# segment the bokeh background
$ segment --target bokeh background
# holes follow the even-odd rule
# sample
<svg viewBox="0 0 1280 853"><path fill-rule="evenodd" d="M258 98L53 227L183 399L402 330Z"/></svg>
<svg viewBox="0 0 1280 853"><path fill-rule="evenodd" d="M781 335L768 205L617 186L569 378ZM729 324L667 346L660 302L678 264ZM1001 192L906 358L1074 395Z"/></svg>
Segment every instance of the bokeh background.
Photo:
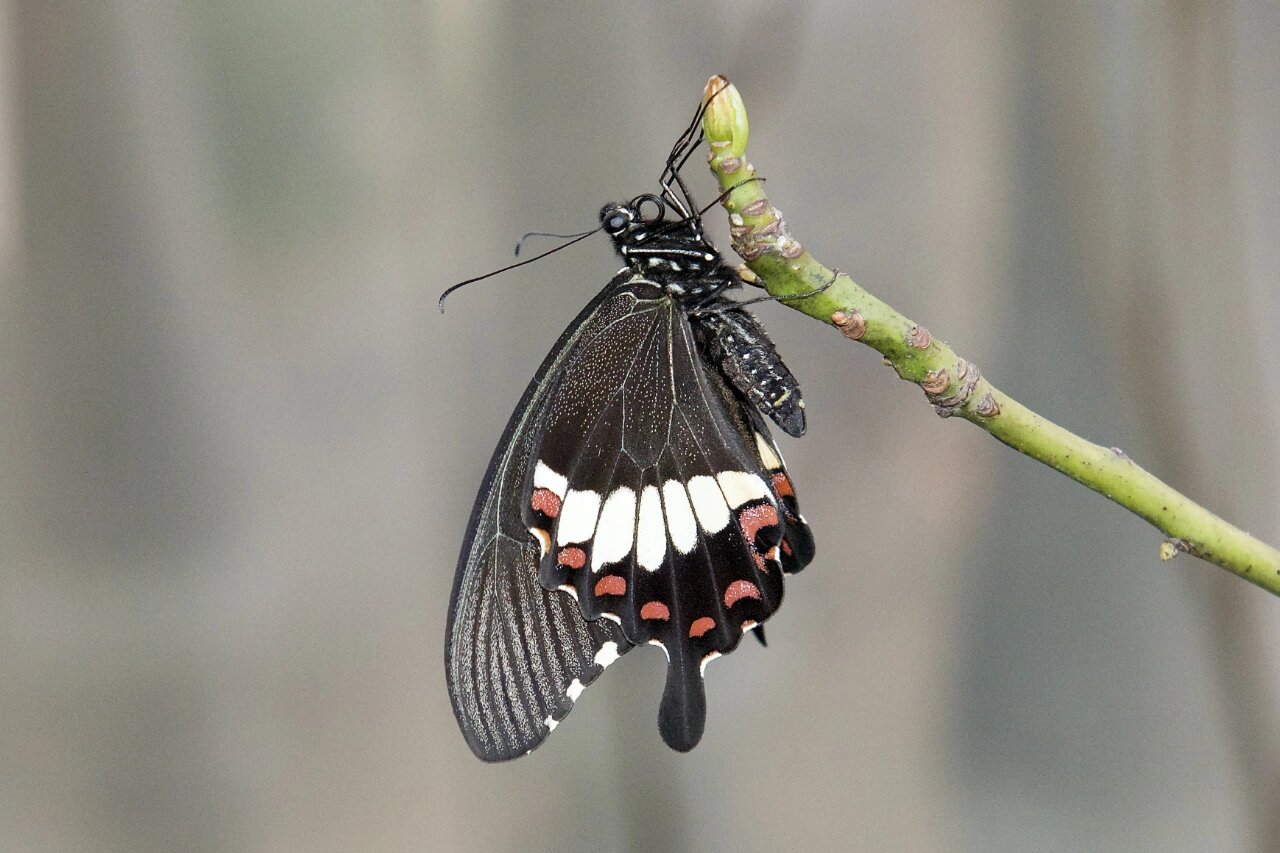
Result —
<svg viewBox="0 0 1280 853"><path fill-rule="evenodd" d="M943 421L872 352L779 305L758 309L806 390L810 435L783 445L819 544L819 559L791 584L765 650L749 644L709 669L709 733L691 755L669 753L654 727L664 659L645 648L612 667L543 749L512 765L482 766L456 731L443 681L441 641L455 560L476 488L510 410L555 336L619 265L601 238L459 293L442 317L434 303L443 286L505 264L521 231L590 228L601 204L649 190L712 72L735 80L753 118L752 158L801 241L975 361L995 383L1049 418L1129 455L1188 494L1272 543L1280 542L1280 336L1280 6L1273 2L599 2L3 1L0 16L0 849L11 851L788 850L1280 850L1280 602L1206 563L1156 560L1160 535L1126 512L962 423ZM706 201L714 186L695 157L687 176Z"/></svg>

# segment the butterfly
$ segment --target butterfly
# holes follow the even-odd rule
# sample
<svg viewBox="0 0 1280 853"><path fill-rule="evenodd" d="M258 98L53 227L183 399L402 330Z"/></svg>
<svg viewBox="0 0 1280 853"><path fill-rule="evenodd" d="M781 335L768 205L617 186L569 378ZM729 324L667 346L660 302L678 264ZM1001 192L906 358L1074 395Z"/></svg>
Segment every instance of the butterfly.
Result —
<svg viewBox="0 0 1280 853"><path fill-rule="evenodd" d="M763 642L763 624L781 605L784 574L796 573L814 558L814 539L798 507L795 489L764 418L797 438L806 430L800 386L753 315L725 294L744 283L711 243L679 170L701 142L701 109L669 154L658 193L603 207L598 228L608 234L625 265L569 325L546 357L514 411L483 478L462 547L449 606L445 658L448 689L458 724L473 752L486 762L513 759L536 749L567 715L584 689L618 658L640 644L658 645L666 652L668 667L657 720L661 736L675 751L690 751L703 735L706 707L703 673L711 660L734 649L748 630Z"/></svg>

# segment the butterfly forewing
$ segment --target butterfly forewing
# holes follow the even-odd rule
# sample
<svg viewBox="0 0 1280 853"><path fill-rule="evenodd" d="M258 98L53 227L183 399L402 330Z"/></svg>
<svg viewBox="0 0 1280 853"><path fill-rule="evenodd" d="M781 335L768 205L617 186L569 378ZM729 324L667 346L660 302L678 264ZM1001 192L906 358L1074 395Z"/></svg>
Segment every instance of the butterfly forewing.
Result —
<svg viewBox="0 0 1280 853"><path fill-rule="evenodd" d="M539 546L522 521L522 508L528 497L524 487L531 454L555 380L577 343L631 308L632 298L605 290L569 326L536 374L511 419L493 457L476 502L461 553L451 599L446 640L446 678L455 714L469 744L478 757L492 762L518 757L538 746L572 706L573 699L611 662L630 648L614 622L585 622L576 603L562 592L545 590L538 582Z"/></svg>

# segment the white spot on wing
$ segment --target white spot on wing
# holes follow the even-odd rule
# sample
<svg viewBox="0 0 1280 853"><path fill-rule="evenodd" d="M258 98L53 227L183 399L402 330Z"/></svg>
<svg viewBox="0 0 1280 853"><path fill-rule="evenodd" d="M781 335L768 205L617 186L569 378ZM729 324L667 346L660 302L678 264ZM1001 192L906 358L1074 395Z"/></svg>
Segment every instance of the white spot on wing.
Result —
<svg viewBox="0 0 1280 853"><path fill-rule="evenodd" d="M540 460L536 464L533 483L535 488L547 488L559 497L563 498L567 488L567 481L565 477L555 472Z"/></svg>
<svg viewBox="0 0 1280 853"><path fill-rule="evenodd" d="M559 721L555 720L553 717L549 716L544 720L544 725L546 725L548 729L548 732L552 732L559 725Z"/></svg>
<svg viewBox="0 0 1280 853"><path fill-rule="evenodd" d="M637 532L636 554L638 563L647 570L654 571L660 567L666 554L666 537L661 504L657 488L653 484L645 487L641 496Z"/></svg>
<svg viewBox="0 0 1280 853"><path fill-rule="evenodd" d="M762 462L765 468L769 470L779 469L783 467L782 462L769 440L757 432L755 436L757 448Z"/></svg>
<svg viewBox="0 0 1280 853"><path fill-rule="evenodd" d="M669 663L670 659L670 655L666 647L660 640L653 639L648 642L649 645L654 645L660 647L663 651Z"/></svg>
<svg viewBox="0 0 1280 853"><path fill-rule="evenodd" d="M579 679L574 678L566 690L566 695L572 702L576 702L579 697L586 688Z"/></svg>
<svg viewBox="0 0 1280 853"><path fill-rule="evenodd" d="M676 480L669 480L663 485L662 494L668 530L674 547L682 554L690 553L697 541L697 532L692 509L684 486Z"/></svg>
<svg viewBox="0 0 1280 853"><path fill-rule="evenodd" d="M729 522L729 510L719 486L714 478L706 475L697 475L688 482L688 491L699 523L707 533L715 533L727 526Z"/></svg>
<svg viewBox="0 0 1280 853"><path fill-rule="evenodd" d="M600 494L592 490L569 490L563 501L558 521L557 532L557 543L561 546L571 543L588 542L594 533L599 512L601 498Z"/></svg>
<svg viewBox="0 0 1280 853"><path fill-rule="evenodd" d="M606 641L594 657L594 662L601 667L607 667L617 660L620 656L618 652L618 647L616 642L610 641Z"/></svg>
<svg viewBox="0 0 1280 853"><path fill-rule="evenodd" d="M726 471L718 474L716 478L727 502L730 507L735 509L751 501L768 497L772 500L772 495L761 478L753 473L738 471Z"/></svg>
<svg viewBox="0 0 1280 853"><path fill-rule="evenodd" d="M542 528L531 527L527 529L537 538L540 548L540 556L545 557L549 550L550 546L550 535Z"/></svg>
<svg viewBox="0 0 1280 853"><path fill-rule="evenodd" d="M711 661L721 656L721 653L717 651L713 651L704 656L700 664L700 673L704 678L707 666Z"/></svg>
<svg viewBox="0 0 1280 853"><path fill-rule="evenodd" d="M633 544L636 519L636 494L631 488L623 486L618 488L609 495L600 513L592 548L592 569L597 572L604 564L620 561L630 553Z"/></svg>

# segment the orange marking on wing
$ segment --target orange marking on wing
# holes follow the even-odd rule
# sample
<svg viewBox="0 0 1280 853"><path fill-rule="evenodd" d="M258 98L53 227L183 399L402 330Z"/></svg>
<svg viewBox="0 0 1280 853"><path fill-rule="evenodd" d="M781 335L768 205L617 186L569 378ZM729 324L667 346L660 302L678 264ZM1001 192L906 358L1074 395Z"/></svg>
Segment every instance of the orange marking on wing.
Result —
<svg viewBox="0 0 1280 853"><path fill-rule="evenodd" d="M791 482L786 473L780 471L773 474L772 481L774 492L780 497L794 497L795 493Z"/></svg>
<svg viewBox="0 0 1280 853"><path fill-rule="evenodd" d="M667 621L670 617L670 612L668 607L665 603L655 600L645 603L640 610L640 618L648 620L658 620Z"/></svg>
<svg viewBox="0 0 1280 853"><path fill-rule="evenodd" d="M724 596L725 607L731 607L738 601L744 598L761 599L760 589L754 584L745 580L738 580L731 583L726 589Z"/></svg>
<svg viewBox="0 0 1280 853"><path fill-rule="evenodd" d="M538 488L533 491L530 502L533 509L544 514L550 518L557 518L561 507L561 499L548 488Z"/></svg>
<svg viewBox="0 0 1280 853"><path fill-rule="evenodd" d="M586 554L582 549L574 546L571 546L560 549L557 559L560 565L573 569L580 569L585 565L586 559Z"/></svg>
<svg viewBox="0 0 1280 853"><path fill-rule="evenodd" d="M778 513L774 506L768 503L745 507L738 512L738 522L741 529L748 542L754 544L758 533L762 528L777 525L779 521Z"/></svg>
<svg viewBox="0 0 1280 853"><path fill-rule="evenodd" d="M689 638L700 638L715 627L716 623L714 619L708 616L697 618L690 626L689 633Z"/></svg>
<svg viewBox="0 0 1280 853"><path fill-rule="evenodd" d="M619 575L605 575L598 580L594 591L596 596L607 595L624 595L627 588L627 582L625 578Z"/></svg>

